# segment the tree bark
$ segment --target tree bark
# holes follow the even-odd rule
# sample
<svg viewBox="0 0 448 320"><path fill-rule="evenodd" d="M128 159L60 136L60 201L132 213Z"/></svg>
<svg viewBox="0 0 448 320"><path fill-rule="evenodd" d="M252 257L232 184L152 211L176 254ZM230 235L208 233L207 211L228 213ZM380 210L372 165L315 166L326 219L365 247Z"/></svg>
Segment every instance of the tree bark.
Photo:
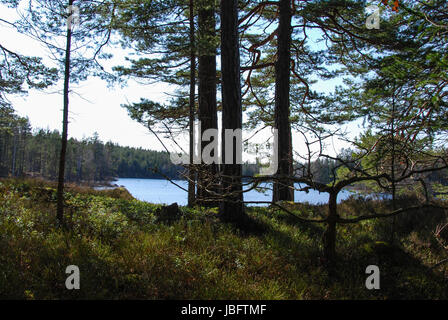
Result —
<svg viewBox="0 0 448 320"><path fill-rule="evenodd" d="M217 103L216 96L217 92L216 49L216 33L215 8L214 1L209 1L201 0L198 10L198 25L200 38L198 44L199 54L199 119L201 123L201 139L205 130L212 129L217 129ZM214 205L214 203L209 201L213 196L212 192L217 190L216 182L217 168L217 164L201 164L198 174L197 196L201 205ZM201 142L200 153L207 145L211 142Z"/></svg>
<svg viewBox="0 0 448 320"><path fill-rule="evenodd" d="M275 180L273 188L273 202L282 201L294 201L294 183L286 178L293 175L292 138L290 120L290 71L292 27L291 25L292 17L291 0L279 0L279 6L278 48L277 59L275 66L276 85L275 86L275 127L278 131L278 155L279 163L278 172L279 176L286 177L280 180Z"/></svg>
<svg viewBox="0 0 448 320"><path fill-rule="evenodd" d="M337 207L337 193L331 191L329 201L329 210L328 215L327 228L323 235L324 253L324 257L326 262L329 267L333 267L335 262L336 256L336 230L338 218Z"/></svg>
<svg viewBox="0 0 448 320"><path fill-rule="evenodd" d="M242 129L242 104L241 91L240 68L240 59L238 29L238 0L221 0L221 55L222 89L222 153L223 165L222 176L222 191L223 199L220 209L223 219L230 222L240 223L245 219L244 210L242 188L242 165L238 163L237 153L242 153L242 143L230 136L226 137L225 130L230 129L234 131L236 129ZM226 145L230 145L231 143L233 158L231 163L226 163Z"/></svg>
<svg viewBox="0 0 448 320"><path fill-rule="evenodd" d="M190 0L189 5L189 12L190 34L190 47L191 52L190 57L190 86L189 109L189 135L190 141L189 150L190 156L188 191L188 206L193 207L195 203L196 181L194 166L193 167L194 159L194 131L195 109L195 102L196 80L196 60L195 37L194 7L194 0Z"/></svg>
<svg viewBox="0 0 448 320"><path fill-rule="evenodd" d="M15 177L16 175L16 161L17 147L19 131L18 128L14 128L13 135L13 145L12 164L12 176Z"/></svg>
<svg viewBox="0 0 448 320"><path fill-rule="evenodd" d="M66 41L65 60L64 83L64 89L63 96L64 94L63 109L63 125L60 155L59 164L58 183L57 196L57 219L62 226L64 222L63 216L64 208L64 187L65 169L66 155L68 135L68 119L69 97L70 71L70 67L72 32L70 25L68 23ZM74 0L69 0L69 6L73 6Z"/></svg>
<svg viewBox="0 0 448 320"><path fill-rule="evenodd" d="M396 201L396 192L395 169L395 161L396 151L395 130L396 132L395 125L396 116L395 93L395 83L393 89L392 105L391 128L390 132L392 152L391 153L391 172L392 186L391 184L392 190L392 209L394 212L397 208ZM393 243L395 239L396 223L398 217L394 216L392 222L391 232L389 242Z"/></svg>

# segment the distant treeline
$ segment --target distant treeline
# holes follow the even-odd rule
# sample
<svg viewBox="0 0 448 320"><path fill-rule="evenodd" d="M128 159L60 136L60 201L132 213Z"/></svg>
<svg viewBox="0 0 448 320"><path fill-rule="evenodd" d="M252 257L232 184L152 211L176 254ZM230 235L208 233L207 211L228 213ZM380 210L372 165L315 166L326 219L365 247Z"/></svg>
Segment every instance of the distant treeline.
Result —
<svg viewBox="0 0 448 320"><path fill-rule="evenodd" d="M161 178L168 177L172 179L182 179L185 167L173 165L167 152L150 151L139 148L123 147L111 142L103 143L95 133L92 137L81 140L69 139L68 143L66 171L66 180L73 182L98 182L108 181L116 177L127 178ZM28 119L19 117L12 112L8 113L4 109L0 118L0 176L33 176L53 180L57 180L61 136L59 132L41 129L32 130ZM254 164L246 164L244 168L244 175L252 176L258 172L258 166Z"/></svg>
<svg viewBox="0 0 448 320"><path fill-rule="evenodd" d="M73 182L102 182L111 180L116 177L127 178L161 178L168 177L172 179L182 179L185 167L173 165L169 158L169 154L165 152L151 151L140 148L123 147L111 142L103 143L95 133L92 137L81 140L69 139L68 143L67 158L66 180ZM51 180L57 180L61 136L59 132L41 129L33 130L27 118L18 117L12 110L8 111L3 108L0 120L0 176L29 176L40 177ZM319 181L327 183L332 180L331 168L334 164L330 161L316 161L312 166L314 173ZM256 164L243 164L243 176L255 176L259 171L260 167Z"/></svg>
<svg viewBox="0 0 448 320"><path fill-rule="evenodd" d="M126 178L160 178L183 179L184 167L173 165L167 152L150 151L139 148L123 147L111 142L103 143L95 133L92 137L81 140L69 139L68 144L66 180L72 182L105 182L117 177ZM59 132L46 129L33 130L27 118L18 117L12 110L0 109L0 177L13 176L28 176L39 177L51 180L57 180L61 136ZM336 161L329 159L318 159L311 163L310 169L315 180L327 184L333 181L336 177L334 168L339 165ZM426 178L431 182L446 185L448 181L446 172L434 172ZM255 176L260 170L259 164L243 164L243 176ZM350 157L350 150L343 150L340 156L344 158ZM303 171L299 169L295 172L299 175ZM296 168L301 167L296 164Z"/></svg>

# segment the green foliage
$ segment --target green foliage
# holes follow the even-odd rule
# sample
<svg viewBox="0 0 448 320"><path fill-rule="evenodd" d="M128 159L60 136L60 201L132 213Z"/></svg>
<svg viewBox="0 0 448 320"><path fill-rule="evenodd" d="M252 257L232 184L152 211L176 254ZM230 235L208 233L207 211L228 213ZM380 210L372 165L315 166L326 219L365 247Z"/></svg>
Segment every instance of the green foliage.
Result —
<svg viewBox="0 0 448 320"><path fill-rule="evenodd" d="M57 69L48 67L43 64L41 57L31 57L12 50L0 42L0 112L9 107L7 95L16 94L24 94L30 89L42 89L50 86L58 80ZM2 7L6 6L10 8L16 8L19 4L19 0L1 0L0 4ZM0 21L9 27L16 28L17 26L14 21L4 18ZM4 114L0 114L1 119ZM2 129L0 124L0 133Z"/></svg>
<svg viewBox="0 0 448 320"><path fill-rule="evenodd" d="M448 186L440 184L434 184L433 187L434 190L437 195L438 198L448 200Z"/></svg>
<svg viewBox="0 0 448 320"><path fill-rule="evenodd" d="M444 217L420 213L418 225L409 225L416 217L398 221L403 246L392 246L385 242L380 223L372 222L340 227L338 242L341 257L338 263L338 277L330 279L321 263L320 238L323 230L320 226L299 224L288 215L268 208L249 208L248 214L263 227L263 232L255 234L244 234L217 220L213 209L206 210L182 208L183 218L171 224L157 224L155 217L157 206L124 197L111 198L109 193L68 185L66 196L68 231L61 231L56 225L54 200L48 196L55 193L55 185L33 180L0 180L0 297L4 299L260 299L447 299L447 287L439 271L429 271L428 267L444 255L434 246L428 246L431 235L427 228L437 225ZM370 264L380 264L382 274L382 290L374 292L365 289L365 267ZM380 202L368 203L350 199L341 205L341 211L346 217L359 214L369 206L385 209L388 204ZM65 289L65 267L73 264L79 266L81 271L81 291L69 291ZM324 206L299 205L291 209L297 214L307 217L323 214ZM448 272L442 265L438 270Z"/></svg>
<svg viewBox="0 0 448 320"><path fill-rule="evenodd" d="M176 127L184 128L188 124L187 118L189 114L188 107L188 92L184 89L189 85L190 77L190 63L191 48L188 24L188 1L183 0L155 1L116 0L117 5L116 18L111 27L121 35L121 43L123 47L137 53L136 58L127 57L125 65L114 67L114 71L123 79L131 78L146 83L151 83L155 81L173 86L176 90L175 97L165 104L157 103L146 98L142 98L140 102L123 105L128 110L131 117L135 120L152 129L156 124L167 123L172 130Z"/></svg>
<svg viewBox="0 0 448 320"><path fill-rule="evenodd" d="M110 24L113 17L110 13L114 6L113 0L102 1L86 0L83 1L75 1L74 5L79 9L80 24L73 23L71 30L71 46L69 66L70 72L70 82L75 83L86 80L88 77L99 76L107 78L109 76L98 61L111 57L104 51L109 44L111 36ZM57 63L57 70L62 79L66 77L65 61L66 57L66 41L60 41L67 36L67 23L69 16L68 7L70 3L68 0L22 0L22 6L19 5L20 19L14 23L19 31L40 42L46 46L53 61Z"/></svg>

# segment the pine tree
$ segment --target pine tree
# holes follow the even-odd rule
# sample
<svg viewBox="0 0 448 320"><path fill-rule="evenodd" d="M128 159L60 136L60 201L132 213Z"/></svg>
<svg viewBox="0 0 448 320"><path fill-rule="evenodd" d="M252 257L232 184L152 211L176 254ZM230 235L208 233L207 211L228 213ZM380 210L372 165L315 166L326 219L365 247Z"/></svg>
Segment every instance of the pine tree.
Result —
<svg viewBox="0 0 448 320"><path fill-rule="evenodd" d="M223 130L222 139L223 146L222 151L223 166L222 175L222 193L223 199L220 210L224 220L240 223L244 222L244 211L242 181L242 166L238 162L238 154L242 149L242 141L238 142L238 137L228 136L225 130L231 130L231 132L242 129L242 110L241 91L240 68L239 35L238 37L238 0L221 0L221 46L222 90L222 126ZM231 150L232 158L225 153ZM226 147L229 143L233 146L230 150ZM229 164L227 160L231 160Z"/></svg>
<svg viewBox="0 0 448 320"><path fill-rule="evenodd" d="M57 218L60 224L63 225L64 195L64 183L66 171L66 156L68 140L68 126L69 104L70 84L84 80L89 76L100 73L104 70L98 62L103 49L107 44L110 38L110 19L114 18L113 10L109 19L105 19L102 13L110 8L111 2L82 1L68 0L41 0L29 2L20 22L23 32L45 44L52 54L53 58L58 65L60 73L64 80L63 91L63 124L59 162L57 202ZM65 47L58 47L58 41L61 37L65 37ZM87 52L81 49L85 47L90 48Z"/></svg>

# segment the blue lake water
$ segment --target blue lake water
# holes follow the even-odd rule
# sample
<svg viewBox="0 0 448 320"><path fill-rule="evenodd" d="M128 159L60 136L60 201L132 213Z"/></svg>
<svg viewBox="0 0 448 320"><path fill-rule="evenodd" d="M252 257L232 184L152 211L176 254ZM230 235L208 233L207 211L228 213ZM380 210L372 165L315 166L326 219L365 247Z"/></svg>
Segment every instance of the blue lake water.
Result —
<svg viewBox="0 0 448 320"><path fill-rule="evenodd" d="M144 179L120 178L115 183L116 185L125 187L135 198L144 201L157 204L171 204L176 202L180 205L187 205L187 192L166 180L158 179ZM316 191L304 192L295 191L295 202L308 202L311 204L322 204L327 202L329 197L327 193L320 193ZM272 191L268 190L264 192L259 192L256 190L252 190L244 194L244 201L271 201L272 197ZM343 191L339 193L338 202L344 200L354 193L347 191ZM187 190L188 186L187 181L177 180L173 182Z"/></svg>

